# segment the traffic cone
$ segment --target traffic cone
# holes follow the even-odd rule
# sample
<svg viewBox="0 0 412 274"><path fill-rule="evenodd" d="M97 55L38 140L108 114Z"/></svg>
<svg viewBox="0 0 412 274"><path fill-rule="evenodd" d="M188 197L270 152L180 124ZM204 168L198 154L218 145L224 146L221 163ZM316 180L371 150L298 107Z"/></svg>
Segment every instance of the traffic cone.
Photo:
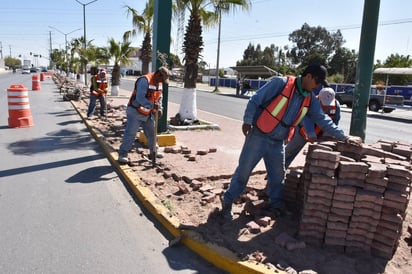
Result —
<svg viewBox="0 0 412 274"><path fill-rule="evenodd" d="M15 84L10 86L7 90L8 94L8 106L9 112L8 125L10 128L21 127L26 127L33 126L33 122L31 114L27 88L20 84Z"/></svg>

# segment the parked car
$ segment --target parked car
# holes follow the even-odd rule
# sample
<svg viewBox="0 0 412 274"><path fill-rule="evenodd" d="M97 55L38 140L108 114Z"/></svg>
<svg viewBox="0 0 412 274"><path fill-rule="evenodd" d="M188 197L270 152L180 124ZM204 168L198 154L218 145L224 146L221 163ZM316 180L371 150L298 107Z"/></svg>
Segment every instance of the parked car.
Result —
<svg viewBox="0 0 412 274"><path fill-rule="evenodd" d="M38 68L34 67L31 67L30 70L31 73L37 73L38 72Z"/></svg>
<svg viewBox="0 0 412 274"><path fill-rule="evenodd" d="M30 74L30 72L31 74L30 69L23 69L22 72L22 74Z"/></svg>
<svg viewBox="0 0 412 274"><path fill-rule="evenodd" d="M385 113L389 113L396 109L396 107L402 106L404 102L404 97L400 95L385 95L383 89L372 86L370 91L369 98L369 102L368 106L370 111L379 111L381 108ZM336 92L335 96L341 105L346 104L351 109L353 103L353 99L354 87L346 89L342 92Z"/></svg>

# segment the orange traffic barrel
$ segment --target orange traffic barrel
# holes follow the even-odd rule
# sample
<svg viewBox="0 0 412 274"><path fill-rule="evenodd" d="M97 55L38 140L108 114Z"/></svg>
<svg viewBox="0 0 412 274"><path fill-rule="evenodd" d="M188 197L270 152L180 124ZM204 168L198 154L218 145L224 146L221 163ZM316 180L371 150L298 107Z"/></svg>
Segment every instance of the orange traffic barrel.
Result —
<svg viewBox="0 0 412 274"><path fill-rule="evenodd" d="M12 128L19 127L26 127L33 126L33 122L31 114L27 88L20 84L15 84L10 86L7 90L8 94L8 109L9 111L8 126Z"/></svg>
<svg viewBox="0 0 412 274"><path fill-rule="evenodd" d="M33 75L32 78L32 90L41 90L40 83L40 79L39 75Z"/></svg>
<svg viewBox="0 0 412 274"><path fill-rule="evenodd" d="M44 73L41 73L40 76L40 81L44 81L45 77Z"/></svg>

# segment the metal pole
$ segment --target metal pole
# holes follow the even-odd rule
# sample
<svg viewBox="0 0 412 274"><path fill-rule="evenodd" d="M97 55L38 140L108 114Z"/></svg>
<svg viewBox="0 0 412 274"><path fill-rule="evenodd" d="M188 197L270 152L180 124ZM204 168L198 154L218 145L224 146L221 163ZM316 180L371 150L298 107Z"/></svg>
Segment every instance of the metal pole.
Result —
<svg viewBox="0 0 412 274"><path fill-rule="evenodd" d="M49 69L52 69L53 64L52 63L52 57L51 59L53 50L52 47L52 42L51 31L49 31L50 48L49 57Z"/></svg>
<svg viewBox="0 0 412 274"><path fill-rule="evenodd" d="M354 92L352 116L351 117L350 134L353 135L358 136L365 140L366 121L366 116L368 105L373 69L376 40L380 4L380 0L365 0L364 5L363 18L359 51L359 59L356 71L356 82Z"/></svg>
<svg viewBox="0 0 412 274"><path fill-rule="evenodd" d="M86 35L86 25L85 8L86 4L83 4L83 19L84 27L83 25L84 33L84 40L83 47L84 51L83 53L85 56L86 52L86 42L87 44ZM85 86L87 86L87 63L86 58L84 62L83 61L84 72L84 76Z"/></svg>
<svg viewBox="0 0 412 274"><path fill-rule="evenodd" d="M64 34L65 38L65 54L66 70L66 76L68 76L69 69L69 65L67 55L67 34Z"/></svg>
<svg viewBox="0 0 412 274"><path fill-rule="evenodd" d="M86 53L86 46L87 42L86 37L86 24L85 7L88 5L94 2L98 1L99 0L94 0L84 4L84 3L81 2L77 0L74 0L83 6L83 13L84 37L83 50L84 48L84 56ZM84 70L85 84L87 87L87 61L85 58L85 61L83 62Z"/></svg>
<svg viewBox="0 0 412 274"><path fill-rule="evenodd" d="M219 11L218 26L218 36L217 53L216 70L215 76L216 74L216 80L214 92L219 92L218 86L219 84L219 68L220 50L221 30L221 8L219 7L218 13ZM219 4L220 6L220 3Z"/></svg>
<svg viewBox="0 0 412 274"><path fill-rule="evenodd" d="M170 50L170 38L171 24L172 4L172 0L155 0L154 5L153 33L153 39L152 62L152 71L155 71L162 65L158 57L158 52L167 56L168 61L169 60ZM163 84L162 100L163 110L163 115L159 119L158 128L159 132L167 132L167 118L168 88L168 84Z"/></svg>
<svg viewBox="0 0 412 274"><path fill-rule="evenodd" d="M68 74L68 66L69 64L67 54L68 56L67 51L68 48L67 43L67 35L71 34L72 33L81 29L82 28L79 28L67 33L65 33L55 27L51 26L49 26L49 27L54 29L65 36L65 61L67 66L66 70L66 74Z"/></svg>

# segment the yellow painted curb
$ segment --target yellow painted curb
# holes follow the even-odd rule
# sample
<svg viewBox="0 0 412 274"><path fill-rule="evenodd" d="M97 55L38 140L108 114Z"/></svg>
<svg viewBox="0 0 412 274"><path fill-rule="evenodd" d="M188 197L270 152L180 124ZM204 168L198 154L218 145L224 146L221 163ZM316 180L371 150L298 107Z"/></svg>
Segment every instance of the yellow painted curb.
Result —
<svg viewBox="0 0 412 274"><path fill-rule="evenodd" d="M244 261L239 261L238 257L230 250L212 243L206 242L202 236L197 232L180 228L180 224L179 220L171 215L169 211L151 191L150 189L144 186L135 173L128 165L120 165L117 161L117 152L105 142L105 137L94 128L76 106L72 101L73 106L82 118L91 133L102 148L109 160L126 182L139 200L152 215L176 238L181 238L180 242L217 267L231 273L243 274L256 273L287 273L278 269L274 269L260 263Z"/></svg>
<svg viewBox="0 0 412 274"><path fill-rule="evenodd" d="M158 140L158 145L161 147L169 146L173 146L176 145L176 139L175 135L171 134L157 134ZM146 136L143 131L140 131L139 134L139 139L138 137L139 142L140 142L147 146L148 145L148 141Z"/></svg>

